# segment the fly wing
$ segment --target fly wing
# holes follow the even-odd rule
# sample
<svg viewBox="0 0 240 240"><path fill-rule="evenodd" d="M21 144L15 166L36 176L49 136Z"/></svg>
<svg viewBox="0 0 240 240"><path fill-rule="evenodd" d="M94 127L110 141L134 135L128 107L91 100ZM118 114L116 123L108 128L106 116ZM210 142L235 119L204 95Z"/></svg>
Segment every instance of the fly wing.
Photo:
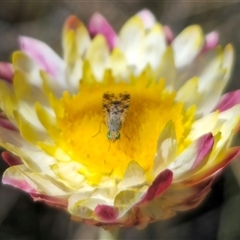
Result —
<svg viewBox="0 0 240 240"><path fill-rule="evenodd" d="M108 92L107 92L103 94L102 103L102 107L105 118L106 123L107 123L109 119L114 107L114 103L117 99L116 95L112 93Z"/></svg>
<svg viewBox="0 0 240 240"><path fill-rule="evenodd" d="M121 126L126 116L130 103L130 94L126 93L121 93L117 95L113 93L107 92L103 94L103 102L102 106L105 117L106 124L108 125L111 120L115 121L118 119L119 122L120 120L120 126Z"/></svg>
<svg viewBox="0 0 240 240"><path fill-rule="evenodd" d="M128 93L120 93L119 95L120 101L121 103L119 109L120 107L119 111L121 112L121 119L122 123L124 122L126 115L130 105L130 94Z"/></svg>

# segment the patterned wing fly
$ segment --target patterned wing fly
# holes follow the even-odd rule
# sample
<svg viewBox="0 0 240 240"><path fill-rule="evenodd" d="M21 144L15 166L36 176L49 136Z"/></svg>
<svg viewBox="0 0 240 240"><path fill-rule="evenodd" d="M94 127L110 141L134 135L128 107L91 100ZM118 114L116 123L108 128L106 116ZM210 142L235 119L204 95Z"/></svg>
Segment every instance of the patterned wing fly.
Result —
<svg viewBox="0 0 240 240"><path fill-rule="evenodd" d="M124 93L116 94L108 92L107 92L103 94L103 110L105 118L105 121L109 131L108 136L109 140L114 141L115 141L120 138L120 134L119 132L125 119L130 103L130 94L128 93Z"/></svg>

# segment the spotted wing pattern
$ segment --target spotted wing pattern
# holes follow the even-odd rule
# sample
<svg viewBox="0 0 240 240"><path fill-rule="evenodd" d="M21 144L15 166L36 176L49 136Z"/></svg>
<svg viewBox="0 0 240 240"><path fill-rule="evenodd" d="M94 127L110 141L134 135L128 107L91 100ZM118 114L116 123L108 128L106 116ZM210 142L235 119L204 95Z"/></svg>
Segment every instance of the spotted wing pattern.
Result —
<svg viewBox="0 0 240 240"><path fill-rule="evenodd" d="M123 93L116 94L108 92L107 92L103 94L103 112L105 117L105 121L109 131L112 131L119 132L125 119L130 103L130 94L125 92Z"/></svg>

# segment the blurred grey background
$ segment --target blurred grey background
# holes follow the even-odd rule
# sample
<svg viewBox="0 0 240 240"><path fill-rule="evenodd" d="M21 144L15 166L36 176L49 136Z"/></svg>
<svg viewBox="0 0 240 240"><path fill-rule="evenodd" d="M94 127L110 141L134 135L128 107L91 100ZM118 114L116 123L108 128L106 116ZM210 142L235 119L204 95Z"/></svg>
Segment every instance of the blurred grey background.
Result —
<svg viewBox="0 0 240 240"><path fill-rule="evenodd" d="M226 90L240 89L240 67L240 27L240 1L234 1L134 1L89 1L85 0L67 1L23 1L19 0L9 1L0 1L0 61L10 61L12 52L18 49L17 39L19 35L34 37L45 42L61 55L61 32L64 21L70 14L76 14L86 25L90 17L94 12L101 12L117 31L128 18L144 8L150 9L162 24L170 26L176 35L185 27L191 24L200 24L206 34L216 29L220 36L220 44L225 45L230 42L235 46L236 54L236 60L231 82ZM213 188L212 192L201 206L196 210L180 214L171 220L155 223L140 231L133 229L123 229L120 233L120 239L150 239L189 240L196 239L203 240L214 239L229 240L240 239L240 194L238 181L240 174L239 161L235 161L232 168L228 167ZM0 186L0 240L16 239L21 240L96 239L99 230L94 227L90 227L71 221L68 214L60 210L48 207L40 203L34 203L27 194L7 186ZM1 174L8 167L2 160L0 166Z"/></svg>

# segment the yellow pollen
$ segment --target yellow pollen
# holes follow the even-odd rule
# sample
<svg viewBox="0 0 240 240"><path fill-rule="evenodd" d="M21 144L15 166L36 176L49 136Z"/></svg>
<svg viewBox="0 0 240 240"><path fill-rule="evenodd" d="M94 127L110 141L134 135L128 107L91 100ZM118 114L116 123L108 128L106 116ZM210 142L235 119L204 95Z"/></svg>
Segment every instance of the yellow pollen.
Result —
<svg viewBox="0 0 240 240"><path fill-rule="evenodd" d="M172 120L175 126L177 140L180 145L180 150L183 149L183 145L188 143L184 141L191 128L194 112L185 109L183 103L175 101L175 93L168 93L164 87L164 80L160 80L158 83L144 72L140 77L134 78L128 83L122 81L117 83L112 79L111 75L106 74L104 81L102 83L94 82L88 83L83 79L81 82L79 93L75 95L71 95L66 91L61 99L61 103L64 110L64 116L58 119L58 126L61 130L58 139L58 145L69 154L70 158L86 166L81 171L88 179L92 183L97 183L102 177L107 175L116 179L122 179L130 161L136 160L145 171L151 169L156 151L157 141L160 134L163 128L169 120ZM107 136L109 130L106 125L104 111L103 113L102 99L105 92L117 94L125 92L130 93L130 105L120 132L120 138L114 142L110 142Z"/></svg>

